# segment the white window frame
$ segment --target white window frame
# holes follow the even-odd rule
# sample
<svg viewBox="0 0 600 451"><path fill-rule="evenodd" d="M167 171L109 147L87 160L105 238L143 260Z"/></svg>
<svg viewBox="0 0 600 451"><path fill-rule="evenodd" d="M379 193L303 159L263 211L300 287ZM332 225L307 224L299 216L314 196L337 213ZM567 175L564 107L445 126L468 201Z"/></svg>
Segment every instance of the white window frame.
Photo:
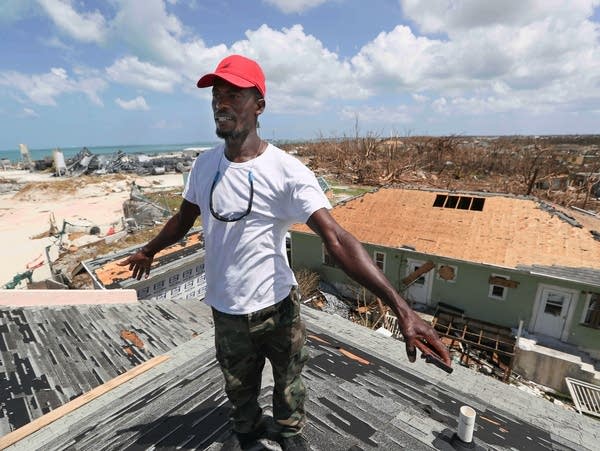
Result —
<svg viewBox="0 0 600 451"><path fill-rule="evenodd" d="M488 297L492 299L499 300L505 300L507 295L508 287L501 286L499 285L489 284L489 286ZM493 291L494 287L499 287L503 289L502 296L497 296L493 294ZM506 280L510 280L510 277L503 274L496 274L492 273L490 277L495 277L502 278Z"/></svg>
<svg viewBox="0 0 600 451"><path fill-rule="evenodd" d="M457 279L458 275L458 268L457 266L445 263L441 263L437 265L436 275L436 279L444 282L451 283L455 283ZM451 267L454 271L454 278L450 280L443 279L439 274L439 269L443 266Z"/></svg>
<svg viewBox="0 0 600 451"><path fill-rule="evenodd" d="M592 300L592 296L595 295L600 297L600 293L592 292L591 292L587 294L582 314L580 322L583 325L587 327L598 329L597 327L592 326L585 322L586 317Z"/></svg>
<svg viewBox="0 0 600 451"><path fill-rule="evenodd" d="M386 266L386 259L387 257L385 252L381 251L374 251L373 256L373 260L376 266L380 268L383 272L385 272ZM377 258L379 253L382 257L383 255L382 263L381 261L382 267L379 267Z"/></svg>

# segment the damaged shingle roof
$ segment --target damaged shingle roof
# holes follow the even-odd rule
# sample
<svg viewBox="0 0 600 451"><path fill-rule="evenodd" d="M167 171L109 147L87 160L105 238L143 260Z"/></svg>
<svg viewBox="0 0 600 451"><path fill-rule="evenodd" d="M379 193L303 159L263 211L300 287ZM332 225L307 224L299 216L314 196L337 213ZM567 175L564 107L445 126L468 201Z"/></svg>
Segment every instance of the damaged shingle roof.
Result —
<svg viewBox="0 0 600 451"><path fill-rule="evenodd" d="M305 434L314 450L338 450L405 449L410 450L451 449L447 441L456 429L458 409L466 403L478 413L474 435L477 444L486 449L546 450L592 450L600 438L600 429L595 421L557 406L488 377L458 366L450 376L420 361L414 364L407 364L402 343L335 316L304 308L309 331L310 359L304 372L309 392L307 407L309 422ZM21 440L9 449L17 450L160 449L217 449L231 431L227 421L229 406L222 388L222 375L214 359L213 332L210 328L197 337L166 352L169 359ZM269 405L272 380L264 374L261 403Z"/></svg>
<svg viewBox="0 0 600 451"><path fill-rule="evenodd" d="M568 280L590 285L600 285L600 269L588 268L572 268L560 266L552 266L532 265L528 266L524 265L519 265L517 269L537 274L549 276L555 278Z"/></svg>
<svg viewBox="0 0 600 451"><path fill-rule="evenodd" d="M600 270L600 241L594 239L591 230L600 230L600 219L589 216L580 221L576 212L563 213L561 209L529 198L481 193L464 194L435 191L400 189L389 188L368 193L336 206L332 211L334 218L346 229L364 243L397 248L409 246L421 253L509 268L537 265ZM481 198L485 201L481 211L457 208L433 207L438 195ZM295 225L292 230L313 233L306 225Z"/></svg>
<svg viewBox="0 0 600 451"><path fill-rule="evenodd" d="M151 357L162 354L175 347L190 340L193 336L210 329L212 324L208 308L201 300L168 300L159 304L151 301L141 301L137 304L114 305L60 306L21 308L0 307L0 402L3 407L0 411L0 434L5 434L11 430L22 426L76 397L128 370Z"/></svg>
<svg viewBox="0 0 600 451"><path fill-rule="evenodd" d="M93 272L93 276L106 288L126 287L136 282L131 276L131 271L128 266L119 266L120 262L140 246L136 246L86 262L86 266ZM191 257L198 257L199 254L203 254L203 244L201 236L197 228L195 229L182 240L177 243L166 248L155 255L151 269L151 274L156 274L158 268L163 268L167 266L178 266L180 258Z"/></svg>

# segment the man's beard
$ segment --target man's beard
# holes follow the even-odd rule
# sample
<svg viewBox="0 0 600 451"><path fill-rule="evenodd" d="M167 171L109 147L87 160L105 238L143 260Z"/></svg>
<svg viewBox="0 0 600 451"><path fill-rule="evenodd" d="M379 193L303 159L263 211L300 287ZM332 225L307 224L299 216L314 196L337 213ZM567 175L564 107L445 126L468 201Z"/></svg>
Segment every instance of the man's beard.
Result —
<svg viewBox="0 0 600 451"><path fill-rule="evenodd" d="M228 131L220 130L218 126L215 131L216 135L220 138L226 140L234 140L234 141L239 139L244 138L249 134L250 130L248 129L236 130L232 130Z"/></svg>

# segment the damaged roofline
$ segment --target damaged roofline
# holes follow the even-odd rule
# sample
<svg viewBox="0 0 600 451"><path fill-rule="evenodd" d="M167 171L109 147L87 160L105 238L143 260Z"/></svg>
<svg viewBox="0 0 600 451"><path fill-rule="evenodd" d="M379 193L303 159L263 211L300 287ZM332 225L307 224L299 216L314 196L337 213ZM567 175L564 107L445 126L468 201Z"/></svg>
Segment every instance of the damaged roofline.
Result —
<svg viewBox="0 0 600 451"><path fill-rule="evenodd" d="M91 270L86 264L89 260L88 261L84 261L80 262L80 265L91 278L92 279L95 286L101 288L99 289L105 290L107 289L97 278L94 271ZM81 273L83 271L78 271L77 274Z"/></svg>
<svg viewBox="0 0 600 451"><path fill-rule="evenodd" d="M500 266L487 263L461 259L435 254L421 252L411 245L405 244L400 247L392 247L374 243L361 241L361 244L399 251L412 254L417 254L426 258L431 257L439 259L449 263L453 262L471 265L483 268L517 274L527 274L531 275L559 281L581 284L593 289L598 289L600 286L600 282L596 285L591 284L583 280L562 277L525 268ZM309 236L319 236L311 231L293 231L293 233ZM437 263L443 263L441 261Z"/></svg>

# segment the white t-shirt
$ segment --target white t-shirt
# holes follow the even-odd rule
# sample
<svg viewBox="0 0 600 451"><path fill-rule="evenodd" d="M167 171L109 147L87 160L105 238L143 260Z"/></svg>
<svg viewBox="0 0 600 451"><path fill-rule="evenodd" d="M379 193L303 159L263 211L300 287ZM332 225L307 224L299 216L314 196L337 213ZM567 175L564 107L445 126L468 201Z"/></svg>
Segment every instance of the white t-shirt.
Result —
<svg viewBox="0 0 600 451"><path fill-rule="evenodd" d="M256 158L244 163L232 163L224 156L224 145L220 145L202 154L195 160L183 195L186 200L200 207L205 243L205 265L207 288L205 301L219 311L232 314L247 314L275 304L285 298L296 281L287 261L285 242L285 236L290 226L295 223L305 223L314 212L322 208L331 209L331 205L321 189L313 173L299 161L273 145L269 144L264 152ZM251 214L235 222L220 221L211 214L209 206L212 185L218 170L220 175L214 186L212 201L214 212L225 217L239 217L247 210L250 193L249 173L252 173L254 189Z"/></svg>

